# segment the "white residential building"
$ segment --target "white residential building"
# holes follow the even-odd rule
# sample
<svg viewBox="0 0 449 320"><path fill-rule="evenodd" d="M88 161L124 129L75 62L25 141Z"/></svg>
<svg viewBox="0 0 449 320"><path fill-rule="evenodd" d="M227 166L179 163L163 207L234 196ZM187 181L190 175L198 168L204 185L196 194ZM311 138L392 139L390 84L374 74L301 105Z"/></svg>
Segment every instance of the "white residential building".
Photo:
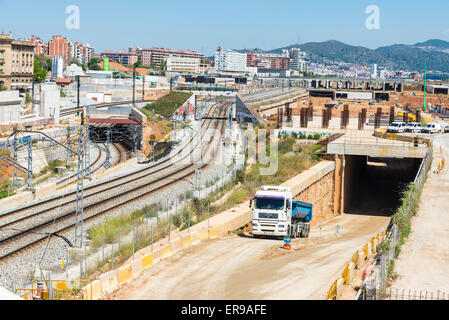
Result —
<svg viewBox="0 0 449 320"><path fill-rule="evenodd" d="M220 71L243 72L248 72L247 63L247 53L241 53L231 50L222 50L220 46L215 53L215 65L216 71Z"/></svg>
<svg viewBox="0 0 449 320"><path fill-rule="evenodd" d="M182 57L170 55L166 58L166 67L168 72L190 72L195 73L199 71L201 59L198 58Z"/></svg>

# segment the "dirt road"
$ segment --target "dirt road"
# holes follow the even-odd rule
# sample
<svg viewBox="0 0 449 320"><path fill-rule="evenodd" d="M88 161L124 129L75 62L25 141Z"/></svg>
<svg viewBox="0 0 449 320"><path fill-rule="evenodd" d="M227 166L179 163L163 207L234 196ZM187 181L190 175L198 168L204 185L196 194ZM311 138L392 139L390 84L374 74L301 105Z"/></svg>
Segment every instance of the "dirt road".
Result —
<svg viewBox="0 0 449 320"><path fill-rule="evenodd" d="M225 238L209 241L188 249L146 271L134 283L124 286L112 299L142 300L207 299L241 300L272 299L323 299L330 285L338 276L355 251L363 246L373 235L386 229L390 218L383 216L347 215L337 217L313 229L308 239L296 239L290 252L280 248L283 240L257 239L244 235L233 235ZM340 226L339 235L336 234L336 225Z"/></svg>
<svg viewBox="0 0 449 320"><path fill-rule="evenodd" d="M402 249L402 251L395 263L395 272L399 273L399 278L392 283L392 288L411 290L426 290L436 292L440 290L449 295L449 212L448 207L449 185L449 135L441 135L434 138L434 149L439 150L440 143L443 147L443 152L446 159L446 168L439 174L435 174L430 172L426 183L423 190L418 213L412 220L412 232ZM438 159L434 159L434 166L438 164Z"/></svg>

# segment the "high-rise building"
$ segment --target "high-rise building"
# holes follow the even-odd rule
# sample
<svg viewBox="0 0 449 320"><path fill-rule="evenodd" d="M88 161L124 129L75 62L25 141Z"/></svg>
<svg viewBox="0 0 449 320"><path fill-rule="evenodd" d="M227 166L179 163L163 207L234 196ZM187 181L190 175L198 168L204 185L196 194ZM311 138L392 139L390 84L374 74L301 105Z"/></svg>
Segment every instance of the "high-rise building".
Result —
<svg viewBox="0 0 449 320"><path fill-rule="evenodd" d="M32 35L29 40L29 41L34 42L35 46L35 55L48 55L48 48L49 50L48 44L49 43L45 42L38 37Z"/></svg>
<svg viewBox="0 0 449 320"><path fill-rule="evenodd" d="M12 34L2 34L0 36L0 86L4 86L9 90L22 88L27 89L32 83L34 68L34 52L35 46L34 42L29 41L15 40L12 39Z"/></svg>
<svg viewBox="0 0 449 320"><path fill-rule="evenodd" d="M370 75L372 79L376 79L378 75L378 68L377 64L372 64L370 67Z"/></svg>
<svg viewBox="0 0 449 320"><path fill-rule="evenodd" d="M302 53L300 48L291 48L290 51L289 55L291 60L291 68L297 70L301 72L305 72L307 68L307 65L305 61L306 54L303 51Z"/></svg>
<svg viewBox="0 0 449 320"><path fill-rule="evenodd" d="M48 55L52 57L56 56L60 56L64 58L64 60L65 64L68 60L69 46L69 40L62 36L58 35L54 36L53 36L49 43L48 47L49 47Z"/></svg>

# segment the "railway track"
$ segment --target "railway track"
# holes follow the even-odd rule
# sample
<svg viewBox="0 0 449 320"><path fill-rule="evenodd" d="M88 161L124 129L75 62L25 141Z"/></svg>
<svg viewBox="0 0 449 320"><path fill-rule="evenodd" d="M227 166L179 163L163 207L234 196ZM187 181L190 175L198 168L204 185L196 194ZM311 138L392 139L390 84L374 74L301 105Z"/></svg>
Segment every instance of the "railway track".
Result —
<svg viewBox="0 0 449 320"><path fill-rule="evenodd" d="M116 106L128 104L132 104L133 103L132 99L131 101L124 101L112 103L104 104L95 104L90 106L95 107L98 109L106 108L112 106ZM77 113L77 107L71 107L67 108L61 108L60 111L60 116L62 117L71 115ZM147 102L149 103L154 101L146 100L136 100L135 103L142 103ZM80 108L81 108L86 106L80 106Z"/></svg>
<svg viewBox="0 0 449 320"><path fill-rule="evenodd" d="M182 166L174 166L170 163L160 168L161 163L171 162L169 158L159 163L151 166L153 171L142 173L146 169L138 171L143 174L136 178L135 173L113 180L115 184L106 188L100 189L98 185L85 189L91 191L84 197L86 205L84 207L84 220L87 221L104 214L112 210L167 187L175 183L180 179L186 179L194 174L194 163ZM75 210L69 206L75 204L76 200L57 205L53 200L63 200L76 192L52 200L52 208L41 207L38 211L33 205L28 208L35 209L31 215L20 209L0 215L0 229L3 237L0 241L0 260L19 252L47 238L48 233L52 234L62 232L74 227L73 219L69 220L75 214ZM223 121L205 120L202 125L207 124L208 129L213 122L222 133L224 128ZM103 194L107 191L116 191L113 195L95 200L94 195ZM193 137L188 144L190 148L188 156L194 151L196 145L192 143ZM212 144L208 143L202 152L207 155ZM103 185L111 182L104 182L99 185ZM141 183L130 183L140 181ZM92 191L96 186L97 190ZM203 167L208 167L207 163ZM60 211L65 211L62 215Z"/></svg>

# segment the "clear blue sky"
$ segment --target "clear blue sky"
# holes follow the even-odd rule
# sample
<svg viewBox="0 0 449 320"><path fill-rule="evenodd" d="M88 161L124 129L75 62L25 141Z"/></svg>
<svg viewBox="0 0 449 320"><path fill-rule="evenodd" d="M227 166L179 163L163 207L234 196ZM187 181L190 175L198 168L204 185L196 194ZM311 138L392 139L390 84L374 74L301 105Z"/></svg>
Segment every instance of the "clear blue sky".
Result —
<svg viewBox="0 0 449 320"><path fill-rule="evenodd" d="M18 2L11 0L0 0L0 31L7 32L12 31L14 38L25 38L33 34L39 36L44 40L49 40L52 35L61 34L75 40L92 44L98 53L104 50L126 50L130 44L145 47L159 46L177 49L191 49L204 52L207 56L212 55L219 43L225 48L239 49L259 47L267 50L293 44L314 41L337 40L353 45L359 45L374 49L378 47L398 43L410 44L436 38L449 41L449 0L429 0L425 1L409 0L346 0L342 1L328 0L285 0L281 1L251 0L200 0L180 1L130 0L126 1L104 0L42 0L38 1L24 0ZM364 11L368 5L377 5L380 9L380 30L369 30L364 26L367 15ZM65 25L67 16L65 10L67 5L77 5L80 9L80 30L68 30Z"/></svg>

